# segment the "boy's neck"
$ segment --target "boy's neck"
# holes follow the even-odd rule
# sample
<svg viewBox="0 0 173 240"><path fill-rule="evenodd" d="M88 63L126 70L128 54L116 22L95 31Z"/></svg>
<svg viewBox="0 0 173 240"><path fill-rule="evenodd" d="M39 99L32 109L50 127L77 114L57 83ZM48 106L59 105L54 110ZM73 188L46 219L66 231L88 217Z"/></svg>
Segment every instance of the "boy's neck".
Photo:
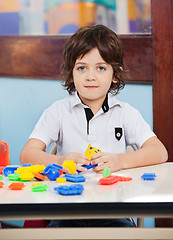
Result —
<svg viewBox="0 0 173 240"><path fill-rule="evenodd" d="M94 115L103 107L104 107L104 112L107 112L109 108L108 105L108 96L107 94L105 98L105 96L101 99L92 100L86 101L84 102L79 95L78 93L79 98L81 99L82 103L88 106L92 111ZM106 106L106 111L105 108L105 104Z"/></svg>
<svg viewBox="0 0 173 240"><path fill-rule="evenodd" d="M89 106L92 111L94 115L101 109L103 102L102 103L98 103L98 104L94 102L93 104L91 103L90 102Z"/></svg>

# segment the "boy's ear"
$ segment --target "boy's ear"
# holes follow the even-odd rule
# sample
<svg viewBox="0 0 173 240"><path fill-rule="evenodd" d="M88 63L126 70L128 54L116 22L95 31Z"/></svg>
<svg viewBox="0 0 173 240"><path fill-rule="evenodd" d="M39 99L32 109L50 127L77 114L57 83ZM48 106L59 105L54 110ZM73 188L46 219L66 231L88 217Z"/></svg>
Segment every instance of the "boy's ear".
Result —
<svg viewBox="0 0 173 240"><path fill-rule="evenodd" d="M114 82L112 83L117 83L116 77L114 75L112 81Z"/></svg>
<svg viewBox="0 0 173 240"><path fill-rule="evenodd" d="M118 81L117 79L120 77L121 73L119 72L123 71L123 68L121 67L119 67L120 70L121 71L116 73L116 71L114 71L113 76L113 80L111 80L115 83L119 82Z"/></svg>

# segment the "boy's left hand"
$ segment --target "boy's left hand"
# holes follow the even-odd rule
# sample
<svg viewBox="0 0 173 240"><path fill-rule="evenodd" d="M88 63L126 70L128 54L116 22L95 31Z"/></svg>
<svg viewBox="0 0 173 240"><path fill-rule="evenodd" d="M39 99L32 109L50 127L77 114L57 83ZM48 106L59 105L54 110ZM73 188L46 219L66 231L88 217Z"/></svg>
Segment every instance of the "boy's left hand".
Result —
<svg viewBox="0 0 173 240"><path fill-rule="evenodd" d="M108 167L109 168L111 172L113 172L117 171L121 169L121 165L119 160L118 159L118 155L116 154L109 153L103 152L99 152L95 154L94 154L91 159L91 163L92 165L99 164L97 167L93 168L93 172L94 171L97 173L103 173L104 168Z"/></svg>

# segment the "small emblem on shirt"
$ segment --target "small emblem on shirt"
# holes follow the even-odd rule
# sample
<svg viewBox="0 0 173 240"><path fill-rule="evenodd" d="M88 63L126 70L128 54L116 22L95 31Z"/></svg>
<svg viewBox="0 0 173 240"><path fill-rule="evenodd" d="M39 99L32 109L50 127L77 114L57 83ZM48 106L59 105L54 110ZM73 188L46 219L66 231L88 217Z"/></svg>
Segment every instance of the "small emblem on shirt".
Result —
<svg viewBox="0 0 173 240"><path fill-rule="evenodd" d="M122 135L122 128L118 127L116 127L115 130L115 138L119 141L121 139Z"/></svg>

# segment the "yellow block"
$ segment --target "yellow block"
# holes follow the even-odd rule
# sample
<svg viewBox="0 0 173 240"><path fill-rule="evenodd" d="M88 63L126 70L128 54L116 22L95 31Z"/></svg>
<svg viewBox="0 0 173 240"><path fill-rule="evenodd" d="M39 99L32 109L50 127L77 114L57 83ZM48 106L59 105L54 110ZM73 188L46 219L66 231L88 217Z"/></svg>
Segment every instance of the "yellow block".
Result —
<svg viewBox="0 0 173 240"><path fill-rule="evenodd" d="M57 178L57 182L60 183L65 183L66 182L66 178Z"/></svg>
<svg viewBox="0 0 173 240"><path fill-rule="evenodd" d="M19 174L23 173L27 173L31 172L31 166L27 167L21 167L14 171L15 173Z"/></svg>
<svg viewBox="0 0 173 240"><path fill-rule="evenodd" d="M68 169L70 173L71 174L75 174L76 172L76 163L72 160L68 161L64 161L63 166L62 164L63 167Z"/></svg>
<svg viewBox="0 0 173 240"><path fill-rule="evenodd" d="M90 160L92 156L98 152L101 152L101 150L97 148L91 146L91 144L89 144L87 149L85 153L85 156L89 158L89 160Z"/></svg>
<svg viewBox="0 0 173 240"><path fill-rule="evenodd" d="M38 173L42 173L45 168L45 165L32 165L34 166L30 166L31 171L33 174Z"/></svg>
<svg viewBox="0 0 173 240"><path fill-rule="evenodd" d="M21 180L30 180L35 177L34 176L31 172L24 172L26 173L21 173L21 175L19 176Z"/></svg>
<svg viewBox="0 0 173 240"><path fill-rule="evenodd" d="M21 174L22 173L29 173L29 172L33 174L38 173L42 173L45 167L44 165L33 165L31 166L25 167L21 167L16 170L15 169L15 173Z"/></svg>
<svg viewBox="0 0 173 240"><path fill-rule="evenodd" d="M35 183L31 185L33 186L32 187L40 185L43 185L43 183Z"/></svg>

